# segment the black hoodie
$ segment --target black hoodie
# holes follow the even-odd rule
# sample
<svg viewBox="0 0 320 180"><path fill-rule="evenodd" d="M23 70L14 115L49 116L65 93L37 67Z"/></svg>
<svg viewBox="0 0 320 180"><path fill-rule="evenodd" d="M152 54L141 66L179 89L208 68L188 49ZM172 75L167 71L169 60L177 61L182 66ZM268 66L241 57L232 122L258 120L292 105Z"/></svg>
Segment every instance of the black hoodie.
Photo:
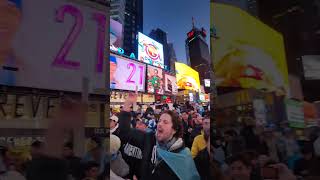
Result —
<svg viewBox="0 0 320 180"><path fill-rule="evenodd" d="M156 142L155 133L151 132L147 133L136 129L130 128L130 124L131 114L127 112L121 112L119 116L119 137L121 140L122 145L120 150L123 156L123 159L126 161L130 168L130 177L136 175L139 180L156 180L160 179L173 180L177 180L179 179L174 172L170 169L168 165L162 161L159 164L155 165L154 153ZM181 147L171 152L178 152L184 148L182 145Z"/></svg>

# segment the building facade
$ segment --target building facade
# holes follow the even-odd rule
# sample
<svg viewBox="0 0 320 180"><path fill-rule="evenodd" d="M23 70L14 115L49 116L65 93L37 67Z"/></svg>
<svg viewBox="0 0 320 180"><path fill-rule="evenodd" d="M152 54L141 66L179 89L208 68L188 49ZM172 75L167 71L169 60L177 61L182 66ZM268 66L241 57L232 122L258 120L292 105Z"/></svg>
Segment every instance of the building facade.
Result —
<svg viewBox="0 0 320 180"><path fill-rule="evenodd" d="M110 11L111 15L109 16L113 19L116 20L122 24L124 29L123 36L123 47L122 47L124 50L126 55L129 55L134 52L137 57L137 51L138 43L136 39L137 37L138 32L142 32L143 30L143 0L111 0L110 7L111 5Z"/></svg>

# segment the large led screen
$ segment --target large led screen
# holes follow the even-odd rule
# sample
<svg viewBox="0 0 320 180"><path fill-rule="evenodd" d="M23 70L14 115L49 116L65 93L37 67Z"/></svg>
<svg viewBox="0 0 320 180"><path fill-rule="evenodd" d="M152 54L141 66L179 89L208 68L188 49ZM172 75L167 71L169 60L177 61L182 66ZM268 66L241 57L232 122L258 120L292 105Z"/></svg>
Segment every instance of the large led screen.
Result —
<svg viewBox="0 0 320 180"><path fill-rule="evenodd" d="M200 90L200 86L199 73L187 65L182 63L176 62L175 65L176 69L176 73L177 85L179 89L183 89L199 91Z"/></svg>
<svg viewBox="0 0 320 180"><path fill-rule="evenodd" d="M177 84L176 77L172 75L165 73L164 74L164 87L165 93L170 94L176 94L178 93L178 89Z"/></svg>
<svg viewBox="0 0 320 180"><path fill-rule="evenodd" d="M110 49L113 51L118 51L118 48L121 47L122 47L123 39L123 28L122 24L110 18Z"/></svg>
<svg viewBox="0 0 320 180"><path fill-rule="evenodd" d="M83 91L83 79L86 78L89 82L88 93L97 93L106 88L106 73L105 48L107 37L105 33L109 27L106 19L108 16L105 7L96 3L88 2L87 5L78 1L58 0L53 1L7 0L0 0L0 85L36 88L77 92Z"/></svg>
<svg viewBox="0 0 320 180"><path fill-rule="evenodd" d="M211 28L213 35L211 39L213 61L215 72L215 82L217 86L228 87L254 88L259 89L266 89L270 91L280 91L288 94L288 73L286 61L284 44L282 35L246 12L238 8L232 6L216 3L211 3Z"/></svg>
<svg viewBox="0 0 320 180"><path fill-rule="evenodd" d="M113 89L128 90L135 91L136 87L138 91L144 92L145 90L145 81L146 65L117 55L111 54L110 55L110 88Z"/></svg>
<svg viewBox="0 0 320 180"><path fill-rule="evenodd" d="M304 55L306 56L302 56L302 61L304 72L304 76L306 80L319 80L320 78L320 55Z"/></svg>
<svg viewBox="0 0 320 180"><path fill-rule="evenodd" d="M164 68L164 60L163 45L158 42L139 32L138 35L138 60L157 67Z"/></svg>
<svg viewBox="0 0 320 180"><path fill-rule="evenodd" d="M147 75L148 77L147 88L149 93L162 94L164 93L163 86L163 72L161 68L158 68L148 65L148 71Z"/></svg>

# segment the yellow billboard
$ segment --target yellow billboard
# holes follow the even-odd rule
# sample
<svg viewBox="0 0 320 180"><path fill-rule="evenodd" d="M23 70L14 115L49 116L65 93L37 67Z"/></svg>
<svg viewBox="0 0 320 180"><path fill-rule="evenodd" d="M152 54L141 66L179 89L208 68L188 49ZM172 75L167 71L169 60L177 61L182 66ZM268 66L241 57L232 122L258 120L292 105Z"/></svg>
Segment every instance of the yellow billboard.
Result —
<svg viewBox="0 0 320 180"><path fill-rule="evenodd" d="M187 65L182 63L176 62L175 64L176 72L176 76L178 89L182 89L199 91L200 90L200 86L199 73Z"/></svg>
<svg viewBox="0 0 320 180"><path fill-rule="evenodd" d="M211 51L215 74L215 82L217 86L228 87L237 87L248 88L265 89L270 91L274 91L286 93L288 92L288 73L283 40L282 35L252 16L240 9L232 6L216 3L211 3Z"/></svg>

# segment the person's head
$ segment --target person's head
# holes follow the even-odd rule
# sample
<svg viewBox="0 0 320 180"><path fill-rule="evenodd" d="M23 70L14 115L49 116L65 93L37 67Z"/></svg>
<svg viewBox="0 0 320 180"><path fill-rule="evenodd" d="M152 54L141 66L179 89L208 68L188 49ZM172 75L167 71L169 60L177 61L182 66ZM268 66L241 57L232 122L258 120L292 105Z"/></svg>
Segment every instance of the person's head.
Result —
<svg viewBox="0 0 320 180"><path fill-rule="evenodd" d="M117 60L115 56L110 56L110 79L111 81L114 77L117 69Z"/></svg>
<svg viewBox="0 0 320 180"><path fill-rule="evenodd" d="M88 151L95 160L96 160L100 159L102 151L103 151L102 144L102 142L100 138L96 137L92 137L89 142L87 146Z"/></svg>
<svg viewBox="0 0 320 180"><path fill-rule="evenodd" d="M31 156L33 157L37 157L42 155L43 154L43 150L44 146L43 142L39 141L36 141L32 143L31 146Z"/></svg>
<svg viewBox="0 0 320 180"><path fill-rule="evenodd" d="M115 135L111 134L110 137L110 151L111 155L115 155L117 154L119 150L121 145L121 141L119 137Z"/></svg>
<svg viewBox="0 0 320 180"><path fill-rule="evenodd" d="M118 122L118 117L114 115L110 117L110 129L113 129L117 126Z"/></svg>
<svg viewBox="0 0 320 180"><path fill-rule="evenodd" d="M195 112L195 116L194 120L195 124L200 125L202 125L203 119L203 118L200 114L196 113Z"/></svg>
<svg viewBox="0 0 320 180"><path fill-rule="evenodd" d="M95 162L91 161L87 163L86 162L85 169L85 176L88 178L92 178L96 179L98 177L99 173L99 164Z"/></svg>
<svg viewBox="0 0 320 180"><path fill-rule="evenodd" d="M209 118L208 116L204 118L203 121L202 126L203 124L203 129L205 134L210 134L210 116Z"/></svg>
<svg viewBox="0 0 320 180"><path fill-rule="evenodd" d="M145 131L147 127L145 123L141 120L137 120L136 125L136 129L138 129L144 131Z"/></svg>
<svg viewBox="0 0 320 180"><path fill-rule="evenodd" d="M224 134L225 141L228 142L232 141L236 134L235 134L234 130L227 130Z"/></svg>
<svg viewBox="0 0 320 180"><path fill-rule="evenodd" d="M166 111L162 113L159 119L159 121L157 125L157 130L156 137L158 142L166 142L173 138L173 137L177 138L181 137L182 130L181 123L178 116L174 113L171 111Z"/></svg>
<svg viewBox="0 0 320 180"><path fill-rule="evenodd" d="M189 116L188 113L186 111L183 111L181 115L182 119L186 121L186 119L187 121Z"/></svg>
<svg viewBox="0 0 320 180"><path fill-rule="evenodd" d="M74 155L73 147L73 143L71 142L66 142L64 145L62 154L64 158L65 157L66 159L66 157L70 157Z"/></svg>
<svg viewBox="0 0 320 180"><path fill-rule="evenodd" d="M232 157L227 160L227 164L229 165L230 171L230 175L233 180L250 180L250 179L252 168L251 162L241 154L238 154Z"/></svg>

